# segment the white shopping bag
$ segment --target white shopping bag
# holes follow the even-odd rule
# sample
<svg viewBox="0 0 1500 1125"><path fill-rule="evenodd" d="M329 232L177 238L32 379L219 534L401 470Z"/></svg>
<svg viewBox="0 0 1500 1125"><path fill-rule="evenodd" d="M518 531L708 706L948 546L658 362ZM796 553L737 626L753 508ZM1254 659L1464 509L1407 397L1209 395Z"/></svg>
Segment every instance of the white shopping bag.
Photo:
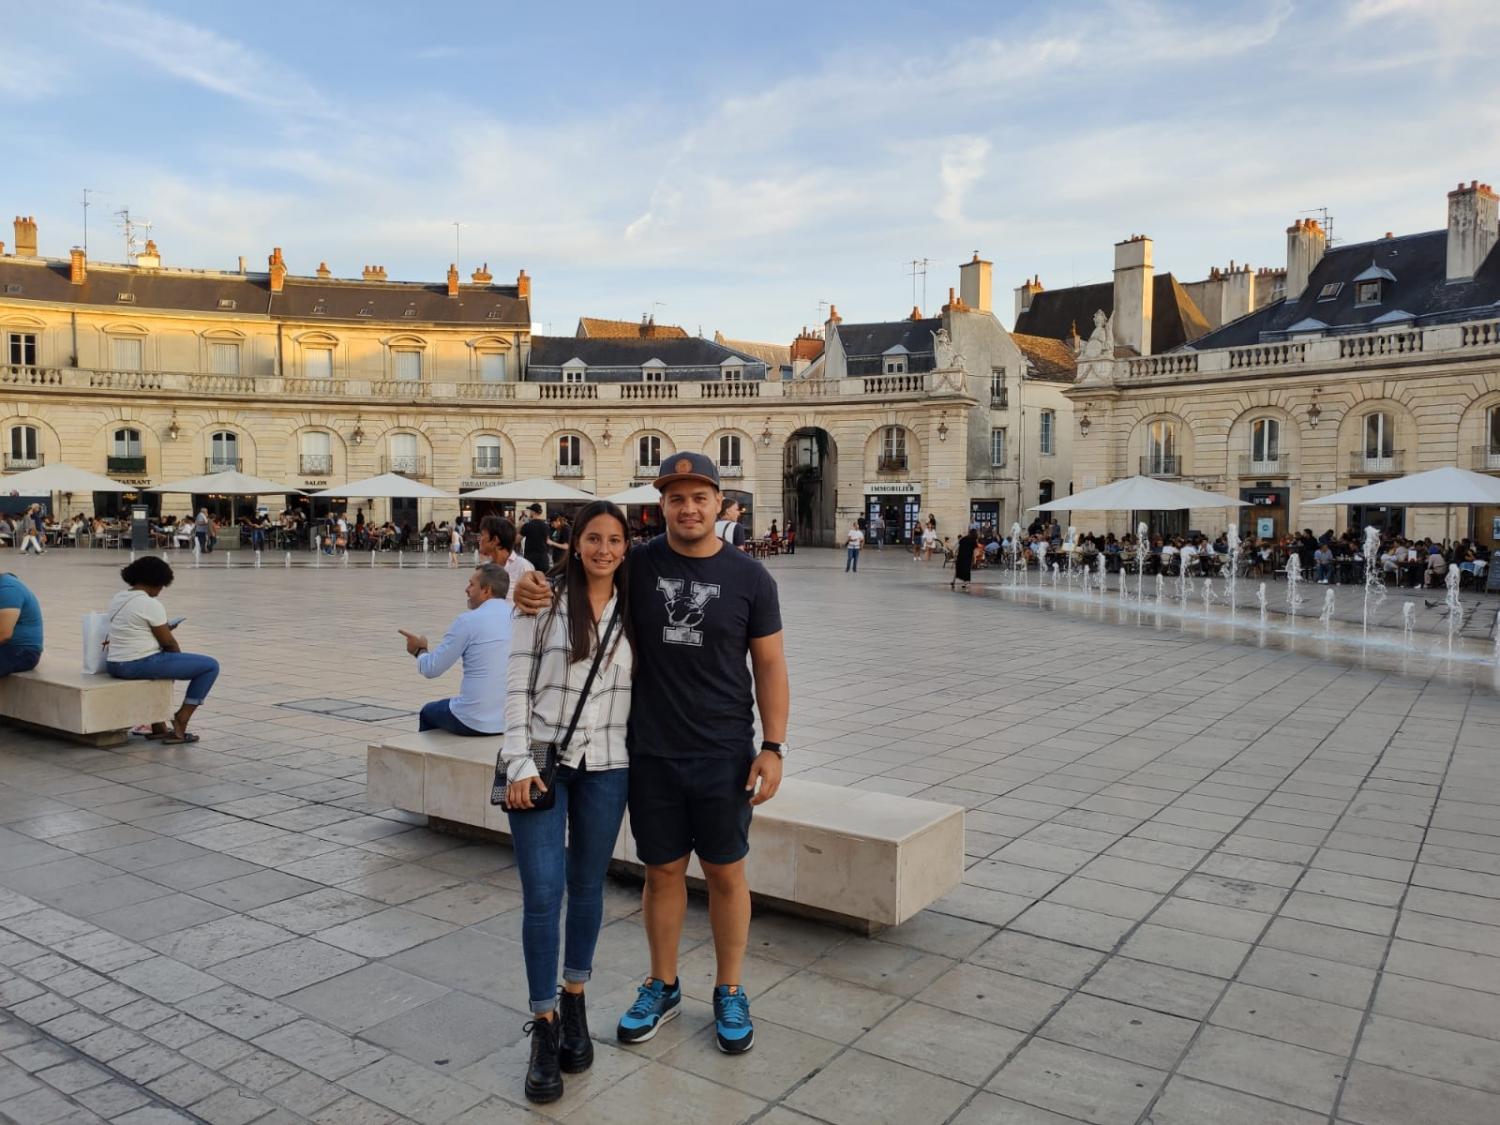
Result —
<svg viewBox="0 0 1500 1125"><path fill-rule="evenodd" d="M92 612L82 616L83 642L82 670L86 673L96 674L106 672L107 643L112 616L106 613Z"/></svg>

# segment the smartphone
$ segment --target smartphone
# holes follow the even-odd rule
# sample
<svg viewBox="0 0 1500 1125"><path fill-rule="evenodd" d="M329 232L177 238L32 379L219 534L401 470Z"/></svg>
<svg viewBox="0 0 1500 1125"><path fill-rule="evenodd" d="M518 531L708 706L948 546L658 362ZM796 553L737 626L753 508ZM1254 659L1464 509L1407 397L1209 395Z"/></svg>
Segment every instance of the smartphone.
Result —
<svg viewBox="0 0 1500 1125"><path fill-rule="evenodd" d="M170 618L167 624L167 628L174 630L185 620L185 617Z"/></svg>

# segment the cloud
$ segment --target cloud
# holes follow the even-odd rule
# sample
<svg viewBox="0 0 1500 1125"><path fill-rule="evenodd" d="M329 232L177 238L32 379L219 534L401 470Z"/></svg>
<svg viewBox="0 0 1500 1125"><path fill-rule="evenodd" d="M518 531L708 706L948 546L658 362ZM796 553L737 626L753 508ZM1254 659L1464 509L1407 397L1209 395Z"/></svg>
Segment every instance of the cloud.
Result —
<svg viewBox="0 0 1500 1125"><path fill-rule="evenodd" d="M991 147L989 139L977 136L965 136L951 139L944 147L939 166L939 177L942 188L942 195L936 207L936 215L946 223L957 225L964 221L964 196L983 174L986 159Z"/></svg>

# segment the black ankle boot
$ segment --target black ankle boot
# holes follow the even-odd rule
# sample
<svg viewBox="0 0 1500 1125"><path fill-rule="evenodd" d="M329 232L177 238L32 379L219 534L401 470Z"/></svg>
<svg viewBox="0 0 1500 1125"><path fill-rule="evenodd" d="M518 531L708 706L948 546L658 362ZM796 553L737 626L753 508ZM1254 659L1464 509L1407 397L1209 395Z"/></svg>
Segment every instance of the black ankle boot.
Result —
<svg viewBox="0 0 1500 1125"><path fill-rule="evenodd" d="M594 1050L587 1023L585 999L583 993L573 994L564 989L559 993L560 1043L559 1051L561 1070L571 1074L587 1071L593 1062Z"/></svg>
<svg viewBox="0 0 1500 1125"><path fill-rule="evenodd" d="M543 1104L558 1100L565 1090L559 1067L559 1051L560 1019L555 1016L550 1020L537 1016L524 1027L530 1035L530 1061L525 1081L525 1096L532 1102Z"/></svg>

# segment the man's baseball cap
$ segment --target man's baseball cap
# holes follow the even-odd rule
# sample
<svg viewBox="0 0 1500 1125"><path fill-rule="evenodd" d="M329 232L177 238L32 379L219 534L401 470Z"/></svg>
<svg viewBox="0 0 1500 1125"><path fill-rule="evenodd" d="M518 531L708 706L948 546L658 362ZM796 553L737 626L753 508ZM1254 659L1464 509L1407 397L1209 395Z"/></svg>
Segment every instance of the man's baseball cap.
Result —
<svg viewBox="0 0 1500 1125"><path fill-rule="evenodd" d="M662 460L660 474L654 481L655 486L660 492L675 481L694 480L709 484L716 490L720 490L721 486L718 469L713 460L702 453L685 452L674 454Z"/></svg>
<svg viewBox="0 0 1500 1125"><path fill-rule="evenodd" d="M540 514L543 509L539 503L532 503L527 509L528 511Z"/></svg>

